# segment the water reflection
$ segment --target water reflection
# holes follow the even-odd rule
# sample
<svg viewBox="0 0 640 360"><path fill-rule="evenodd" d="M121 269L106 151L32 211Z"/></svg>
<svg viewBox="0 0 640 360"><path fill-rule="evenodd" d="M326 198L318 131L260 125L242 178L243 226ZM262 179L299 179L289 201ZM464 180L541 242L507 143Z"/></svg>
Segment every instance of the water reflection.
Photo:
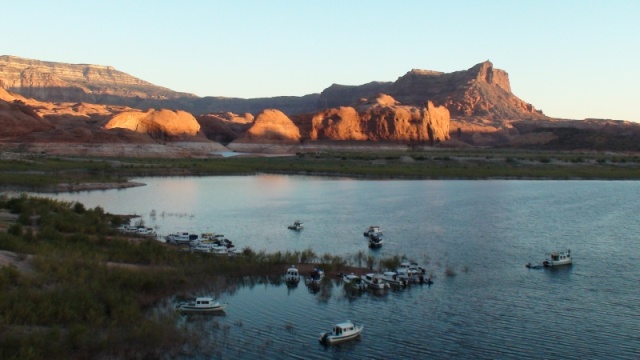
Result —
<svg viewBox="0 0 640 360"><path fill-rule="evenodd" d="M637 346L637 280L640 276L637 207L640 202L640 182L614 181L362 181L300 177L248 177L135 179L149 186L118 191L58 195L62 200L83 202L87 207L101 206L110 213L138 214L161 233L183 229L195 232L222 232L240 249L249 246L256 251L311 251L347 257L360 251L377 259L405 254L421 263L436 281L433 286L415 286L382 294L345 292L341 283L333 278L313 289L287 288L280 277L244 278L236 284L225 279L197 291L223 298L230 304L224 317L185 322L185 326L207 334L204 344L185 345L190 352L185 358L298 358L303 359L348 358L486 358L519 359L530 357L575 359L588 358L639 359L640 350ZM361 340L328 350L318 344L318 337L329 325L348 319L366 324ZM525 269L525 263L562 245L575 250L574 266L535 270ZM372 223L383 226L387 238L381 250L369 251L361 231ZM297 218L305 221L304 232L292 232L285 227ZM187 196L166 193L181 193L182 181ZM392 331L401 323L404 331Z"/></svg>

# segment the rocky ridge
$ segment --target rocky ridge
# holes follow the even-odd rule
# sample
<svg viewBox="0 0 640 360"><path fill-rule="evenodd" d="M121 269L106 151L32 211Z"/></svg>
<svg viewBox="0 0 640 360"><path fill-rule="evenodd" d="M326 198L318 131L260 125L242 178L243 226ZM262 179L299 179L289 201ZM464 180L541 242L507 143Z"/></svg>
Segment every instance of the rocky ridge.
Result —
<svg viewBox="0 0 640 360"><path fill-rule="evenodd" d="M158 87L105 66L60 64L2 56L0 60L0 140L10 146L29 144L58 153L72 148L77 152L89 152L92 145L101 144L102 153L108 152L109 144L134 145L145 145L155 157L165 145L170 156L207 156L227 149L219 143L239 151L291 152L336 146L362 149L365 143L380 148L390 144L461 146L549 146L559 148L583 147L636 149L635 141L640 135L640 125L635 123L593 119L580 121L551 119L513 94L507 73L487 61L465 70L451 73L413 69L393 82L373 82L358 86L332 85L320 94L307 95L303 101L296 97L283 97L264 99L238 99L216 98L217 106L211 106L208 98L199 98ZM252 111L212 111L195 116L180 108L217 109L218 105L235 109L251 108ZM39 96L74 100L70 101L42 101L2 89L10 88ZM109 103L120 97L132 99L140 108ZM287 109L262 107L271 101ZM164 108L143 107L150 104L171 105ZM195 145L171 150L178 143ZM102 104L83 101L89 95ZM55 95L61 87L69 91ZM125 154L127 150L113 152Z"/></svg>
<svg viewBox="0 0 640 360"><path fill-rule="evenodd" d="M83 64L70 64L27 59L5 55L0 57L0 87L12 92L43 101L54 102L64 101L114 104L119 105L136 104L145 99L164 100L180 98L196 98L193 94L179 93L169 89L157 86L117 70L110 66ZM129 99L129 101L117 101L117 99Z"/></svg>

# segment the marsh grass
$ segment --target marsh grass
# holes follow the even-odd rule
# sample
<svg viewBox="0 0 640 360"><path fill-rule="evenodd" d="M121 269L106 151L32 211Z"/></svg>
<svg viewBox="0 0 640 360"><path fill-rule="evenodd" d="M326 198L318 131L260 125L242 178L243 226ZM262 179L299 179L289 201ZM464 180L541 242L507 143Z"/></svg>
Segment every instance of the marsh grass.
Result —
<svg viewBox="0 0 640 360"><path fill-rule="evenodd" d="M195 159L157 159L97 158L93 159L73 158L63 159L38 155L26 156L21 160L0 160L0 187L33 191L51 191L57 184L104 183L122 183L131 177L154 176L252 175L258 173L361 177L366 178L451 179L485 179L489 178L532 179L640 179L640 157L632 154L618 153L563 151L539 151L520 149L450 149L434 148L422 151L401 151L355 152L336 151L303 153L288 157L242 157ZM412 162L404 161L408 156Z"/></svg>

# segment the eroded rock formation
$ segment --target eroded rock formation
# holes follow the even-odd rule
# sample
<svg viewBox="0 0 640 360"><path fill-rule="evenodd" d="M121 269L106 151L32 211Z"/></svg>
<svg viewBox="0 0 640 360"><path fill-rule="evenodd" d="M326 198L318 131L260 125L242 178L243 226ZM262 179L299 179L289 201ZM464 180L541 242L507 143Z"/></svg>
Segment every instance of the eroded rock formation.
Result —
<svg viewBox="0 0 640 360"><path fill-rule="evenodd" d="M516 97L512 92L507 72L494 68L492 62L486 61L467 70L448 73L434 71L414 69L399 78L394 82L374 82L358 86L333 85L322 92L319 99L319 105L329 107L336 107L354 103L363 97L370 97L378 93L384 93L388 94L403 104L420 106L428 101L432 101L436 106L446 106L452 117L482 116L492 120L542 119L546 117L532 106Z"/></svg>
<svg viewBox="0 0 640 360"><path fill-rule="evenodd" d="M175 111L163 109L159 110L150 109L145 112L139 111L127 111L116 115L105 125L105 129L124 128L135 132L147 134L154 138L174 137L185 136L196 136L200 129L200 125L192 115L184 111Z"/></svg>
<svg viewBox="0 0 640 360"><path fill-rule="evenodd" d="M368 100L362 100L360 105L353 107L343 107L328 109L315 114L311 120L311 130L308 136L309 140L358 140L381 141L417 142L426 142L433 143L443 141L449 138L449 111L444 107L435 107L431 101L419 106L400 105L395 99L387 95L382 94Z"/></svg>
<svg viewBox="0 0 640 360"><path fill-rule="evenodd" d="M239 115L229 112L224 113L217 113L205 114L197 117L197 121L200 123L202 133L209 139L221 143L229 143L237 138L252 125L254 118L253 114L247 113Z"/></svg>
<svg viewBox="0 0 640 360"><path fill-rule="evenodd" d="M300 132L297 126L285 114L278 110L272 109L265 109L255 119L251 127L236 139L236 142L257 143L298 143L301 138Z"/></svg>

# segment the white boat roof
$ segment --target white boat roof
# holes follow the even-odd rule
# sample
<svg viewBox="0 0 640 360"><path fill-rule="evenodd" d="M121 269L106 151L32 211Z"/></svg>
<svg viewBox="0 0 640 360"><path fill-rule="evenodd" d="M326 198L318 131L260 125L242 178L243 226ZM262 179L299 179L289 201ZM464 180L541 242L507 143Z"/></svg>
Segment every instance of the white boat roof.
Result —
<svg viewBox="0 0 640 360"><path fill-rule="evenodd" d="M346 321L342 323L339 323L335 325L336 327L345 328L350 327L355 325L354 323L349 320Z"/></svg>
<svg viewBox="0 0 640 360"><path fill-rule="evenodd" d="M198 297L197 296L196 301L212 301L215 300L211 297Z"/></svg>

